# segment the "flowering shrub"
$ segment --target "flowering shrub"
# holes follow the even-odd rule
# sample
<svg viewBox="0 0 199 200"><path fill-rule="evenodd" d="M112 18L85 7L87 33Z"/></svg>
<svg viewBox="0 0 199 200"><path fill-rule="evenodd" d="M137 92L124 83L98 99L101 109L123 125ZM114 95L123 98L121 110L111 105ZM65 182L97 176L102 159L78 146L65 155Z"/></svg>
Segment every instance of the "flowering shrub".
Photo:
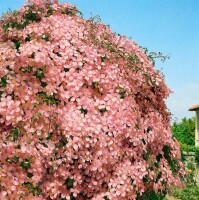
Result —
<svg viewBox="0 0 199 200"><path fill-rule="evenodd" d="M180 175L184 173L180 159L179 144L172 139L169 121L170 117L165 104L165 99L170 93L161 74L157 71L143 49L134 42L123 36L116 35L105 25L92 19L86 20L82 19L77 8L66 3L61 5L56 1L31 0L19 10L2 16L0 23L0 199L23 199L27 200L62 199L73 199L114 200L142 198L146 194L164 194L168 187L173 185L180 186Z"/></svg>

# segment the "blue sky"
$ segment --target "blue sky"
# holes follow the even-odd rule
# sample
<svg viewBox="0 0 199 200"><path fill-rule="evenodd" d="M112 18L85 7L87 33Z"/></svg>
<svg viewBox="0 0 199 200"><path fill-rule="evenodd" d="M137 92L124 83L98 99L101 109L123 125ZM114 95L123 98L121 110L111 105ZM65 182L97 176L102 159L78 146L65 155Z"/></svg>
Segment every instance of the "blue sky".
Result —
<svg viewBox="0 0 199 200"><path fill-rule="evenodd" d="M156 64L156 68L159 69L163 68L163 72L168 85L174 92L167 101L168 107L173 114L173 118L189 117L194 116L194 112L189 112L188 108L196 104L199 104L199 0L119 0L67 0L68 3L76 4L79 10L83 12L85 18L88 18L92 16L99 15L104 23L110 25L113 31L133 38L140 46L147 47L150 51L159 52L159 51L166 55L170 55L172 57L164 63L158 62ZM0 14L5 13L9 8L12 10L18 9L26 0L0 0ZM60 2L66 2L65 0L60 0Z"/></svg>

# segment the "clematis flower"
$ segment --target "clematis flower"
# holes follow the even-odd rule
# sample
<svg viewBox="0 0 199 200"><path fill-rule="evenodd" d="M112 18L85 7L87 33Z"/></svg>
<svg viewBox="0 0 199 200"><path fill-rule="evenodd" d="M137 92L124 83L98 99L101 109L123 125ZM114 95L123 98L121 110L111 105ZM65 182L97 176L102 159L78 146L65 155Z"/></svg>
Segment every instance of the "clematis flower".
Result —
<svg viewBox="0 0 199 200"><path fill-rule="evenodd" d="M101 22L97 23L93 19L85 20L80 17L78 9L74 6L67 3L61 4L56 0L29 0L20 10L4 15L0 23L0 182L1 188L0 199L31 199L38 200L67 198L100 200L107 198L111 200L126 200L135 199L150 190L165 192L171 186L182 186L180 176L185 174L180 158L179 143L173 140L170 128L170 118L165 102L171 91L166 85L162 76L154 67L142 48L134 41L124 36L118 36L108 27ZM176 170L172 171L173 165Z"/></svg>

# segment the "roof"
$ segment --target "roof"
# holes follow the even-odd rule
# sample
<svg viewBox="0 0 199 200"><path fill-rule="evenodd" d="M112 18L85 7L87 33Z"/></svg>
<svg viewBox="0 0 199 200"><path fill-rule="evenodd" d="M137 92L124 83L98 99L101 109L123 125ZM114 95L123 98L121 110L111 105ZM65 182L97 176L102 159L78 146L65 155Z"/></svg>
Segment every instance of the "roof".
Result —
<svg viewBox="0 0 199 200"><path fill-rule="evenodd" d="M193 105L190 109L189 107L189 111L194 111L199 110L199 104L198 104L194 106Z"/></svg>

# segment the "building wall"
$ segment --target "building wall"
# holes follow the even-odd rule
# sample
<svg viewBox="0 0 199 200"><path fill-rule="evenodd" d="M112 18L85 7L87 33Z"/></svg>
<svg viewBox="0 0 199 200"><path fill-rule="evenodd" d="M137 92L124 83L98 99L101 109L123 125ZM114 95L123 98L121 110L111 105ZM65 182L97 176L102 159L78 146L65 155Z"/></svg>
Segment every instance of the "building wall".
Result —
<svg viewBox="0 0 199 200"><path fill-rule="evenodd" d="M196 113L196 123L195 136L195 146L199 147L199 110L197 110Z"/></svg>

